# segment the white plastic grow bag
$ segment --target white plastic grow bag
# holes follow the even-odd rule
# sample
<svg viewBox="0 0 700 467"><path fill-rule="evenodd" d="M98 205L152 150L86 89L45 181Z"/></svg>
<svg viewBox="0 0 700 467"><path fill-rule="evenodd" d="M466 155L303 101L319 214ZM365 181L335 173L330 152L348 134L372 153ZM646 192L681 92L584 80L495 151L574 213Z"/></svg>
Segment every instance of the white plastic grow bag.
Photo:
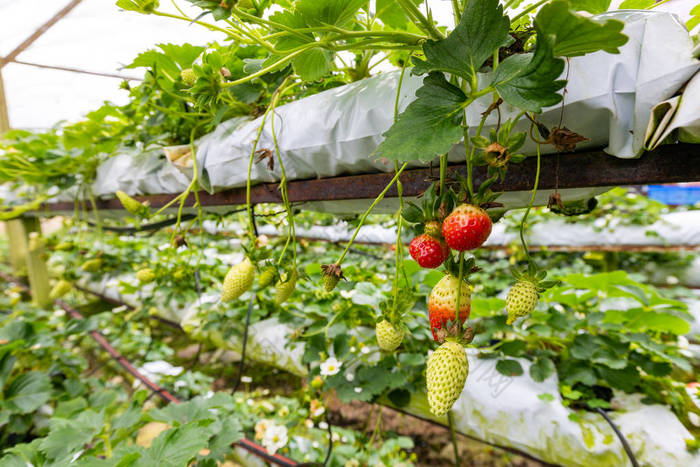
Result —
<svg viewBox="0 0 700 467"><path fill-rule="evenodd" d="M613 18L626 21L624 32L630 39L617 55L600 52L571 59L563 125L590 138L579 149L607 146L606 152L619 157L630 158L638 156L643 149L644 135L652 107L673 95L700 68L700 62L692 57L692 40L676 16L669 13L627 10L600 15L601 19ZM281 155L289 179L323 178L346 174L393 170L393 162L374 159L370 156L382 140L382 134L391 126L399 72L391 72L326 91L288 104L275 110L275 124ZM203 186L211 192L245 185L248 162L256 135L262 121L262 117L248 123L239 119L221 124L214 133L200 142L197 157ZM406 73L398 106L402 111L412 100L423 79ZM254 183L279 181L280 169L268 170L265 164L254 164L251 177ZM491 98L486 96L468 108L467 120L470 127L475 129ZM557 105L544 111L540 119L551 127L559 123L561 108ZM258 148L274 149L270 115L262 133ZM455 162L464 161L463 145L459 144L451 150L450 159ZM501 110L504 119L514 116L518 111L504 104ZM485 125L486 132L496 125L497 115L491 115ZM535 144L530 140L522 150L527 154L535 154ZM523 120L516 129L527 132L530 123ZM554 151L550 145L543 150Z"/></svg>

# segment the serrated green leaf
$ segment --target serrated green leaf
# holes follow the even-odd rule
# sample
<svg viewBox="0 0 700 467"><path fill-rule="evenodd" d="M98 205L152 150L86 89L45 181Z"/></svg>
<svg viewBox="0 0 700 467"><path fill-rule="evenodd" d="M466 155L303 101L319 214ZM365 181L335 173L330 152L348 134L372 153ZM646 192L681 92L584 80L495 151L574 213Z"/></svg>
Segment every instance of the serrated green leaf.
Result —
<svg viewBox="0 0 700 467"><path fill-rule="evenodd" d="M530 367L529 371L530 375L534 381L541 382L545 380L555 372L556 368L553 361L549 358L545 357L541 357L536 359L534 363Z"/></svg>
<svg viewBox="0 0 700 467"><path fill-rule="evenodd" d="M4 387L5 383L9 377L16 361L16 357L14 357L11 353L7 352L0 359L0 391Z"/></svg>
<svg viewBox="0 0 700 467"><path fill-rule="evenodd" d="M49 376L42 372L32 371L17 376L9 383L4 392L4 405L6 410L11 410L20 413L31 413L49 400L51 387Z"/></svg>
<svg viewBox="0 0 700 467"><path fill-rule="evenodd" d="M119 0L116 2L116 6L125 10L130 11L135 11L143 13L150 13L159 6L159 0Z"/></svg>
<svg viewBox="0 0 700 467"><path fill-rule="evenodd" d="M390 391L387 396L391 402L393 404L397 407L403 407L409 404L411 399L411 395L410 391L403 389L395 389Z"/></svg>
<svg viewBox="0 0 700 467"><path fill-rule="evenodd" d="M522 375L524 371L521 365L517 360L509 359L500 359L496 364L496 370L500 373L506 376L518 376Z"/></svg>
<svg viewBox="0 0 700 467"><path fill-rule="evenodd" d="M411 18L407 16L406 11L394 0L376 0L376 16L386 25L396 29L405 29L409 24L413 24ZM420 4L420 0L410 0L416 5Z"/></svg>
<svg viewBox="0 0 700 467"><path fill-rule="evenodd" d="M599 374L600 378L607 382L611 387L620 389L626 392L633 392L640 381L639 371L634 367L630 365L623 369L614 369L603 366L597 366L595 371Z"/></svg>
<svg viewBox="0 0 700 467"><path fill-rule="evenodd" d="M373 156L402 161L412 161L419 160L427 162L446 152L462 138L462 129L460 125L463 118L462 111L466 97L460 89L448 83L442 73L432 73L423 80L423 86L416 91L417 99L410 104L390 129L382 135L386 138L375 151Z"/></svg>
<svg viewBox="0 0 700 467"><path fill-rule="evenodd" d="M522 340L514 340L512 341L507 341L502 344L500 350L504 355L513 356L518 356L522 354L526 347L526 342Z"/></svg>
<svg viewBox="0 0 700 467"><path fill-rule="evenodd" d="M216 435L208 442L208 447L211 453L206 457L218 460L222 460L225 455L231 452L231 445L243 438L242 426L236 418L231 417L222 421L220 429L216 430Z"/></svg>
<svg viewBox="0 0 700 467"><path fill-rule="evenodd" d="M150 466L171 467L179 467L185 465L195 457L199 451L207 447L211 433L203 426L198 422L191 422L180 427L167 430L154 439L150 447L143 454L137 465Z"/></svg>
<svg viewBox="0 0 700 467"><path fill-rule="evenodd" d="M338 26L346 23L354 17L362 6L366 4L366 0L297 0L295 3L295 12L299 13L309 26L338 25Z"/></svg>
<svg viewBox="0 0 700 467"><path fill-rule="evenodd" d="M512 41L509 35L510 22L498 0L482 0L468 2L459 23L447 38L438 41L428 40L422 45L426 60L414 60L415 66L413 72L419 74L435 71L447 72L470 80L475 79L476 74L486 60L497 50Z"/></svg>
<svg viewBox="0 0 700 467"><path fill-rule="evenodd" d="M553 39L544 35L538 30L537 39L534 54L518 54L507 57L496 70L493 83L501 97L506 102L519 108L537 113L541 112L543 107L554 105L560 102L563 97L557 92L567 84L564 80L558 80L564 69L565 64L563 60L555 57L552 52L552 45Z"/></svg>
<svg viewBox="0 0 700 467"><path fill-rule="evenodd" d="M41 443L41 449L50 459L59 460L67 458L83 448L85 444L89 443L101 430L103 426L103 414L87 409L79 414L75 419L61 419L53 418L51 421L51 427L48 436L43 439Z"/></svg>
<svg viewBox="0 0 700 467"><path fill-rule="evenodd" d="M586 11L592 14L597 14L602 13L607 11L610 5L611 0L570 0L570 4L572 9L578 11Z"/></svg>
<svg viewBox="0 0 700 467"><path fill-rule="evenodd" d="M627 36L621 33L625 23L615 20L609 20L602 22L582 16L571 11L567 0L557 0L542 7L536 17L535 22L538 32L554 38L553 47L553 56L558 57L571 57L580 56L600 50L613 54L619 54L619 47L625 44L628 40Z"/></svg>
<svg viewBox="0 0 700 467"><path fill-rule="evenodd" d="M620 4L619 9L646 9L652 6L656 3L656 0L626 0Z"/></svg>

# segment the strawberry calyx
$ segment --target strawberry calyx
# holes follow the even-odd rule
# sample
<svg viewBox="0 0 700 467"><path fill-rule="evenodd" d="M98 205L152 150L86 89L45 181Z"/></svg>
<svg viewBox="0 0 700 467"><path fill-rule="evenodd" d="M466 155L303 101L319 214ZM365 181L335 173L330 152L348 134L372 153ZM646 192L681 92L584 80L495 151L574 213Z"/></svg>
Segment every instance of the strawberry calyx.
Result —
<svg viewBox="0 0 700 467"><path fill-rule="evenodd" d="M466 283L471 285L471 283L468 279L470 275L477 272L482 269L475 264L475 259L473 256L464 260L463 269L463 281ZM449 257L444 264L445 269L447 273L457 278L459 277L459 262L453 257Z"/></svg>
<svg viewBox="0 0 700 467"><path fill-rule="evenodd" d="M423 232L438 239L442 239L441 228L441 224L443 220L452 210L455 204L454 194L448 189L443 193L438 194L438 184L434 183L422 194L422 199L421 206L409 201L402 210L401 214L404 220L412 224L418 224L418 234Z"/></svg>
<svg viewBox="0 0 700 467"><path fill-rule="evenodd" d="M557 285L561 282L557 280L545 280L547 275L547 271L540 270L534 262L530 260L526 268L522 269L518 269L514 267L511 267L511 272L515 280L518 281L530 282L534 285L538 293Z"/></svg>
<svg viewBox="0 0 700 467"><path fill-rule="evenodd" d="M463 346L466 346L472 342L475 334L473 328L470 326L465 326L462 331L462 326L455 320L451 320L443 327L435 331L438 343L442 344L449 341L457 343Z"/></svg>

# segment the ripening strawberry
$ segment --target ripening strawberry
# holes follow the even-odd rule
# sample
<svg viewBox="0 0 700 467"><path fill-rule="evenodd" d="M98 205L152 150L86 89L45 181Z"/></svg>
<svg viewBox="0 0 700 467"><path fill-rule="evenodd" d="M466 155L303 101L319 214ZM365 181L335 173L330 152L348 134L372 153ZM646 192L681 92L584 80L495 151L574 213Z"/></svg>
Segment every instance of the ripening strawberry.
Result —
<svg viewBox="0 0 700 467"><path fill-rule="evenodd" d="M460 289L458 286L459 279L451 274L446 274L434 287L429 296L428 303L428 307L431 329L435 342L439 341L436 331L442 328L447 322L456 320L457 295L459 288L461 295L459 309L459 317L463 324L470 314L470 310L471 292L468 284L462 282Z"/></svg>
<svg viewBox="0 0 700 467"><path fill-rule="evenodd" d="M246 257L243 261L231 267L226 275L222 286L221 301L226 302L237 298L248 290L253 284L255 273L255 268L250 259Z"/></svg>
<svg viewBox="0 0 700 467"><path fill-rule="evenodd" d="M457 251L465 251L475 249L479 247L486 241L490 234L492 229L492 221L486 212L482 208L467 204L461 204L452 211L443 222L442 228L442 232L446 242L449 247Z"/></svg>
<svg viewBox="0 0 700 467"><path fill-rule="evenodd" d="M286 301L292 294L294 292L298 276L296 271L292 271L291 276L285 278L276 284L275 291L275 304L280 305Z"/></svg>
<svg viewBox="0 0 700 467"><path fill-rule="evenodd" d="M536 285L532 282L528 280L519 280L512 286L507 295L506 300L506 310L508 315L506 323L511 324L518 318L529 314L535 309L538 299L538 290Z"/></svg>
<svg viewBox="0 0 700 467"><path fill-rule="evenodd" d="M437 416L442 416L450 410L463 391L469 369L465 348L459 343L448 340L430 355L427 362L426 379L428 402L432 413Z"/></svg>
<svg viewBox="0 0 700 467"><path fill-rule="evenodd" d="M376 324L376 335L379 347L386 352L392 352L398 348L402 341L404 334L402 330L385 319Z"/></svg>
<svg viewBox="0 0 700 467"><path fill-rule="evenodd" d="M423 268L435 268L441 265L449 256L449 249L444 241L427 234L421 234L413 239L409 246L409 252L413 259Z"/></svg>

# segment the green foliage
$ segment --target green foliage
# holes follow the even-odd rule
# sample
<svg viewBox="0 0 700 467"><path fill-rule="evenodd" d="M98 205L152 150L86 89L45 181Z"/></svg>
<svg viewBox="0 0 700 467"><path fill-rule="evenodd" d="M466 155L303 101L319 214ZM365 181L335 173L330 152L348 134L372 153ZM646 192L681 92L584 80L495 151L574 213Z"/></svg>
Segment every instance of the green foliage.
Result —
<svg viewBox="0 0 700 467"><path fill-rule="evenodd" d="M443 74L435 72L428 75L423 81L423 85L416 93L417 97L400 116L397 122L383 135L387 138L375 151L374 156L403 161L415 160L430 161L437 155L447 152L462 136L462 130L459 124L463 117L462 111L466 102L466 97L460 89L447 82Z"/></svg>

